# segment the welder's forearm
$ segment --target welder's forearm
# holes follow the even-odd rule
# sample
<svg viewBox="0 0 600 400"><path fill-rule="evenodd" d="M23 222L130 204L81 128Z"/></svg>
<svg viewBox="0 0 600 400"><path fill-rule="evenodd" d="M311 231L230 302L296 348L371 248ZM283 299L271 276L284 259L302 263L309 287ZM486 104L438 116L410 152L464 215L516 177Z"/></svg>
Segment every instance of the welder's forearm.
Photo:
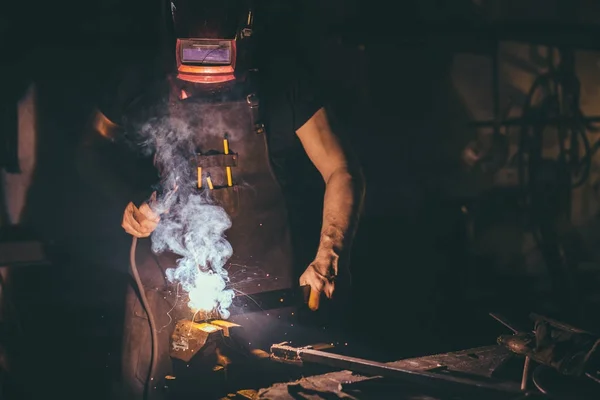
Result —
<svg viewBox="0 0 600 400"><path fill-rule="evenodd" d="M345 168L341 168L333 173L327 181L324 199L324 209L319 254L332 254L339 256L348 249L353 239L362 204L364 187L362 176L360 173L352 174Z"/></svg>

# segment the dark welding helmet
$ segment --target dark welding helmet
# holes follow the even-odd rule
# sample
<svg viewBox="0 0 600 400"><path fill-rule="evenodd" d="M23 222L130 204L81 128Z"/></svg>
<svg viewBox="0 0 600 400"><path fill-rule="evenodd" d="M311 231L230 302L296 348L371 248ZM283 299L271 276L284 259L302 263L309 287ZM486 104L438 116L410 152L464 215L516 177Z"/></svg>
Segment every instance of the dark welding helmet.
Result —
<svg viewBox="0 0 600 400"><path fill-rule="evenodd" d="M176 40L176 57L177 79L195 83L220 83L243 79L251 67L252 61L253 8L250 0L170 0L173 29Z"/></svg>

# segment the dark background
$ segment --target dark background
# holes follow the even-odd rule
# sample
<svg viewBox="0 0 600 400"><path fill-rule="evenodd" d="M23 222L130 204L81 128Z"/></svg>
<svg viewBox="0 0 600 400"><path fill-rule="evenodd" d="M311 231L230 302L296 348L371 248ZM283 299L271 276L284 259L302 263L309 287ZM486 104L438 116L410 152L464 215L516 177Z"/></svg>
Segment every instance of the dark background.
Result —
<svg viewBox="0 0 600 400"><path fill-rule="evenodd" d="M531 10L539 13L550 8L531 4L527 10L515 1L510 21L486 19L471 1L392 2L331 0L327 1L261 1L266 35L276 44L289 46L308 62L320 79L363 166L367 182L365 210L354 249L352 264L354 278L353 331L347 334L372 344L374 357L390 359L492 343L503 329L487 316L488 311L501 310L521 321L534 310L593 325L593 318L576 319L574 311L547 293L535 293L529 279L503 279L473 258L469 250L467 217L460 208L480 198L466 193L452 193L445 189L464 174L459 157L466 140L454 140L456 131L466 130L467 114L457 103L449 76L454 52L486 52L499 39L560 43L582 48L595 48L596 27L578 16L590 14L592 5L571 1L560 19L539 20L526 17ZM75 223L78 233L87 229L85 216L74 221L70 211L81 208L73 194L80 183L73 165L75 147L102 85L119 63L123 51L154 33L159 20L159 3L139 0L108 0L100 2L14 2L3 6L0 15L2 53L0 96L4 110L13 107L31 81L38 89L38 162L29 196L24 224L27 234L48 243L54 265L17 271L15 293L25 334L21 335L22 368L31 369L31 381L57 390L63 385L81 389L89 399L89 387L97 387L100 399L118 363L120 300L126 281L116 273L73 262L68 245ZM479 296L468 295L479 287Z"/></svg>

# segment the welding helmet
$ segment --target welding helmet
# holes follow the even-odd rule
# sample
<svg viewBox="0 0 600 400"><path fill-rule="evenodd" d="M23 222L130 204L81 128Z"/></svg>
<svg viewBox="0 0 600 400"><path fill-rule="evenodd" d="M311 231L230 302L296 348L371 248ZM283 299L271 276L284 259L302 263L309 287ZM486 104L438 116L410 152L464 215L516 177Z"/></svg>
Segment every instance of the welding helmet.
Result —
<svg viewBox="0 0 600 400"><path fill-rule="evenodd" d="M252 66L253 22L254 18L251 0L171 0L170 4L175 40L177 78L181 80L196 83L220 83L243 79Z"/></svg>

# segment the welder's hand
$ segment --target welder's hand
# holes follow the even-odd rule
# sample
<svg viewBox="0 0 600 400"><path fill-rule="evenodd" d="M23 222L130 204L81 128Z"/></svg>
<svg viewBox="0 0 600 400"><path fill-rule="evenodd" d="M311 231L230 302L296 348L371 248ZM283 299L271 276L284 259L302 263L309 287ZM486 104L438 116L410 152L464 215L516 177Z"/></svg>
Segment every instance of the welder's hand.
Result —
<svg viewBox="0 0 600 400"><path fill-rule="evenodd" d="M332 252L331 253L319 254L315 259L308 267L299 279L300 286L310 286L310 293L308 301L309 308L313 311L318 310L322 294L331 299L335 289L335 282L338 275L338 263L339 257Z"/></svg>
<svg viewBox="0 0 600 400"><path fill-rule="evenodd" d="M126 232L138 238L148 237L156 228L160 220L159 216L151 210L150 206L146 203L143 203L138 209L134 203L130 202L125 209L122 222L122 226Z"/></svg>

